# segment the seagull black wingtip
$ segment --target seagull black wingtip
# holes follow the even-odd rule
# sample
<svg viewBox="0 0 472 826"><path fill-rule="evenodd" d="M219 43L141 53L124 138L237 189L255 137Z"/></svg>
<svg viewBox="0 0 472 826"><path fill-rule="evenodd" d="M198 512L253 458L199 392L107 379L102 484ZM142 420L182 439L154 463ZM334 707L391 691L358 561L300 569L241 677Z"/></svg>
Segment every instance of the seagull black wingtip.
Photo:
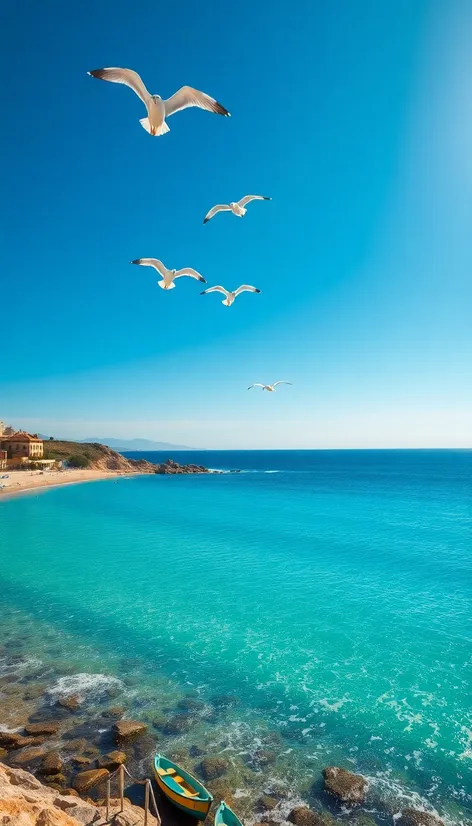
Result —
<svg viewBox="0 0 472 826"><path fill-rule="evenodd" d="M133 264L138 264L139 266L140 260L141 259L134 259L136 260L132 260L128 263Z"/></svg>

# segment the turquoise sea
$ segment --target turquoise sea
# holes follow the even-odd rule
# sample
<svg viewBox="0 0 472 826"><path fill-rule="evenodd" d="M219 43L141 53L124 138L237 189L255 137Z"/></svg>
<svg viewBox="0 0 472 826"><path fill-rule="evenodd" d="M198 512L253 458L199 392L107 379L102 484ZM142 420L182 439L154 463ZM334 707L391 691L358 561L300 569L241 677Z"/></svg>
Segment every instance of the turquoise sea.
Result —
<svg viewBox="0 0 472 826"><path fill-rule="evenodd" d="M358 771L370 778L368 810L379 822L387 822L405 804L437 809L447 822L464 823L472 819L472 451L298 451L204 452L174 453L174 458L241 473L204 476L147 476L63 487L0 502L0 637L24 657L17 667L31 667L49 687L51 699L62 691L80 691L99 706L105 686L114 685L124 698L129 715L153 723L193 698L202 702L185 731L160 733L161 750L196 746L205 752L223 753L234 767L232 778L240 801L284 783L292 795L322 806L320 770L331 763ZM157 462L168 456L155 453L139 455Z"/></svg>

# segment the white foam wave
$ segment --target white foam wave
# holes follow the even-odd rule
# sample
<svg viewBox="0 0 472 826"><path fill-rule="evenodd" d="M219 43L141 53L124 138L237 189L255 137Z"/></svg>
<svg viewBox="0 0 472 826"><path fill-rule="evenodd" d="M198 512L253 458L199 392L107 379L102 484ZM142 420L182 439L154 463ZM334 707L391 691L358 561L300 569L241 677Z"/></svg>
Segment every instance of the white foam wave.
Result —
<svg viewBox="0 0 472 826"><path fill-rule="evenodd" d="M101 674L80 673L72 676L64 676L60 678L48 689L47 694L48 698L52 701L56 701L61 698L73 695L78 697L81 702L87 699L98 699L102 697L109 688L124 689L123 683L118 679L114 677Z"/></svg>
<svg viewBox="0 0 472 826"><path fill-rule="evenodd" d="M38 668L42 665L42 660L32 656L30 657L25 657L18 661L11 662L8 657L0 658L0 676L20 675L28 670Z"/></svg>

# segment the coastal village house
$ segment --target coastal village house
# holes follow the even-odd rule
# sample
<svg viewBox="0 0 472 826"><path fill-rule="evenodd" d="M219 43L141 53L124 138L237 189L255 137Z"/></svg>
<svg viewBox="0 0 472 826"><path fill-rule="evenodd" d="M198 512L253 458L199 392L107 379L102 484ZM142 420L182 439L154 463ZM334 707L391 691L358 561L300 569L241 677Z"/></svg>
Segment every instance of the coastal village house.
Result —
<svg viewBox="0 0 472 826"><path fill-rule="evenodd" d="M43 440L39 438L37 434L32 435L25 432L21 431L9 436L0 436L0 451L6 452L8 466L25 463L32 461L43 459Z"/></svg>
<svg viewBox="0 0 472 826"><path fill-rule="evenodd" d="M1 450L0 448L0 470L3 470L7 468L7 451L5 450Z"/></svg>

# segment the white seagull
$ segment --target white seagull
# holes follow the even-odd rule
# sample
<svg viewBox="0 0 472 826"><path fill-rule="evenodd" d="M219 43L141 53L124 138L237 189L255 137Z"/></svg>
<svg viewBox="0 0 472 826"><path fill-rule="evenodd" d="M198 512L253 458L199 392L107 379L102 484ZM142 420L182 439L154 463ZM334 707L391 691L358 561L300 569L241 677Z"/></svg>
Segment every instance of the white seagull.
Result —
<svg viewBox="0 0 472 826"><path fill-rule="evenodd" d="M200 293L202 295L213 292L219 292L225 295L225 298L222 302L222 304L228 307L232 305L236 297L242 293L242 292L247 291L254 293L262 293L259 289L249 285L244 285L240 286L237 290L231 292L227 290L222 286L218 285L205 290Z"/></svg>
<svg viewBox="0 0 472 826"><path fill-rule="evenodd" d="M224 204L215 205L206 215L203 222L205 224L220 211L230 211L238 217L242 217L247 213L246 205L254 200L272 200L270 197L258 195L248 195L236 202L231 202L228 205Z"/></svg>
<svg viewBox="0 0 472 826"><path fill-rule="evenodd" d="M166 122L166 118L179 111L189 107L198 107L214 113L230 117L230 113L218 102L206 94L189 86L184 86L168 99L164 100L158 95L151 95L146 88L139 74L131 69L112 67L89 71L87 74L93 77L107 81L124 84L133 90L146 106L148 117L140 119L140 123L147 132L154 136L160 136L170 131L169 127Z"/></svg>
<svg viewBox="0 0 472 826"><path fill-rule="evenodd" d="M292 383L290 382L282 381L278 381L271 385L266 385L258 383L256 383L247 388L249 389L248 390L252 388L257 386L262 388L262 390L265 390L271 392L275 392L275 389L277 385L282 384L286 384L291 385Z"/></svg>
<svg viewBox="0 0 472 826"><path fill-rule="evenodd" d="M195 270L189 267L178 270L174 269L168 270L160 260L152 258L140 258L129 262L137 265L154 267L163 278L163 280L157 282L160 287L165 290L170 290L175 287L174 280L183 276L189 276L203 283L207 283L205 279Z"/></svg>

